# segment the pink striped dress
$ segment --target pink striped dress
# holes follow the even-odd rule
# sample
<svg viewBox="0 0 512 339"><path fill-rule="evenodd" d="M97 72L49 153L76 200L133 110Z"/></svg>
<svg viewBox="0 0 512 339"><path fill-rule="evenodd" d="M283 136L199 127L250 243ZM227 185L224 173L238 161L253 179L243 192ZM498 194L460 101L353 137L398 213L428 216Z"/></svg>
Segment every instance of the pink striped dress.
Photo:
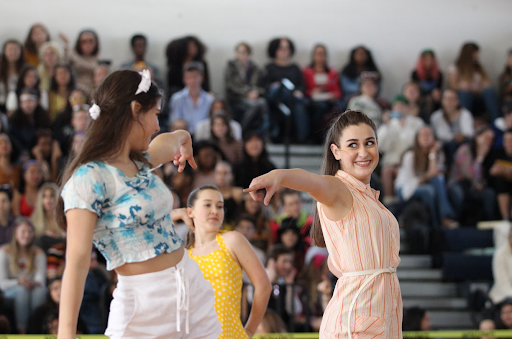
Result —
<svg viewBox="0 0 512 339"><path fill-rule="evenodd" d="M379 192L364 184L347 173L340 170L336 175L349 189L353 197L353 205L349 214L339 221L331 221L325 216L322 203L317 205L324 237L331 261L335 268L341 272L364 271L398 266L400 262L399 254L400 240L397 219L378 200ZM396 274L383 273L377 276L367 285L357 299L352 312L350 324L353 338L364 339L377 338L395 339L402 338L402 302L399 282ZM368 275L362 276L340 277L335 287L332 298L324 313L320 331L320 338L348 338L347 322L349 307L355 294Z"/></svg>

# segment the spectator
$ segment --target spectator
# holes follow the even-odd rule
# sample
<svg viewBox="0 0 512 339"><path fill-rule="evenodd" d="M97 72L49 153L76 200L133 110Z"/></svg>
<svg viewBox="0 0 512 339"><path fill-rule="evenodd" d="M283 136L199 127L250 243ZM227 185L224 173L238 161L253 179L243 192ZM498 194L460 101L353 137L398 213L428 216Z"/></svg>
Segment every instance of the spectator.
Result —
<svg viewBox="0 0 512 339"><path fill-rule="evenodd" d="M22 178L19 189L20 194L15 196L13 200L13 214L16 216L22 216L30 218L34 210L37 199L39 188L43 182L43 170L40 163L35 160L29 160L23 165Z"/></svg>
<svg viewBox="0 0 512 339"><path fill-rule="evenodd" d="M241 205L241 214L247 214L251 216L255 221L255 232L252 243L263 251L265 252L272 246L274 242L270 225L270 218L268 215L268 207L261 202L254 201L247 193L243 197L243 201Z"/></svg>
<svg viewBox="0 0 512 339"><path fill-rule="evenodd" d="M178 195L180 202L179 206L186 206L189 194L191 193L193 189L192 187L194 180L195 173L191 166L186 165L182 172L178 172L176 167L170 163L164 170L165 171L169 165L172 169L172 173L170 174L170 178L166 181L171 187L174 192Z"/></svg>
<svg viewBox="0 0 512 339"><path fill-rule="evenodd" d="M7 40L2 47L2 52L0 60L0 111L6 112L5 107L8 93L15 90L19 74L25 63L25 59L23 53L21 43L16 40Z"/></svg>
<svg viewBox="0 0 512 339"><path fill-rule="evenodd" d="M46 110L48 110L49 101L48 94L45 90L40 90L40 79L36 67L32 66L26 66L22 68L19 76L15 91L9 92L6 104L6 108L8 113L12 114L18 107L19 98L21 91L25 88L30 88L34 89L39 92L40 100L40 105Z"/></svg>
<svg viewBox="0 0 512 339"><path fill-rule="evenodd" d="M425 123L428 123L430 116L431 112L427 112L423 105L422 100L420 89L420 85L417 82L411 81L404 85L402 91L402 95L407 99L406 106L408 115L416 117L419 117L424 120Z"/></svg>
<svg viewBox="0 0 512 339"><path fill-rule="evenodd" d="M293 257L293 264L299 276L302 272L302 268L303 269L306 250L306 244L305 244L296 219L289 217L282 220L280 227L277 232L277 239L276 244L281 244L292 251Z"/></svg>
<svg viewBox="0 0 512 339"><path fill-rule="evenodd" d="M34 89L26 88L23 89L19 98L20 102L20 106L13 114L10 118L9 124L10 134L15 141L19 144L24 151L27 151L31 149L33 141L36 135L36 131L41 128L50 128L50 120L47 112L40 106L38 92Z"/></svg>
<svg viewBox="0 0 512 339"><path fill-rule="evenodd" d="M308 309L306 313L309 317L308 322L315 332L319 332L324 311L332 296L333 288L333 284L329 278L331 275L328 269L327 260L327 256L324 254L317 254L304 269L301 279L301 283L305 287L304 294L303 303L306 304Z"/></svg>
<svg viewBox="0 0 512 339"><path fill-rule="evenodd" d="M314 136L318 136L315 141L319 143L323 143L323 136L330 118L330 111L341 98L341 93L340 84L337 71L328 65L327 52L326 46L322 44L316 44L312 52L310 65L303 69L303 74L306 88L304 93L311 101L310 106L310 110L312 121L312 131Z"/></svg>
<svg viewBox="0 0 512 339"><path fill-rule="evenodd" d="M490 319L484 319L480 321L479 326L479 330L482 331L493 331L496 329L496 325L494 320ZM493 339L490 337L484 336L486 337L482 337L481 339Z"/></svg>
<svg viewBox="0 0 512 339"><path fill-rule="evenodd" d="M245 237L252 245L253 249L263 265L266 263L266 256L264 251L254 245L253 242L256 230L256 222L254 218L250 215L244 213L239 216L234 223L234 229L240 233L245 236ZM244 283L250 283L247 276L244 271Z"/></svg>
<svg viewBox="0 0 512 339"><path fill-rule="evenodd" d="M64 234L63 230L59 228L56 218L55 211L60 189L56 184L47 182L41 186L38 195L33 215L32 215L31 220L35 227L36 245L41 248L47 253L49 249L56 244L64 242Z"/></svg>
<svg viewBox="0 0 512 339"><path fill-rule="evenodd" d="M0 133L0 185L7 185L14 190L18 188L20 183L21 175L21 167L17 163L17 156L13 150L13 146L9 135L4 133Z"/></svg>
<svg viewBox="0 0 512 339"><path fill-rule="evenodd" d="M512 231L509 231L508 237L508 241L503 243L501 247L497 248L493 256L493 263L492 267L494 280L494 284L489 292L489 297L495 305L497 305L509 298L512 298Z"/></svg>
<svg viewBox="0 0 512 339"><path fill-rule="evenodd" d="M500 103L502 106L510 106L512 103L512 48L508 52L506 64L504 69L502 73L499 78L499 93Z"/></svg>
<svg viewBox="0 0 512 339"><path fill-rule="evenodd" d="M451 169L448 189L450 197L456 211L460 212L459 219L464 218L466 225L474 225L481 220L495 220L496 200L496 195L493 189L487 185L486 179L488 176L484 164L489 162L494 136L493 130L489 127L480 127L470 142L459 147L455 156L455 160ZM469 220L468 216L476 216L476 220ZM481 211L482 213L473 214L471 211ZM463 209L464 205L468 208ZM471 206L467 206L468 202Z"/></svg>
<svg viewBox="0 0 512 339"><path fill-rule="evenodd" d="M94 84L93 86L93 90L96 90L101 84L104 80L109 74L110 70L110 61L98 61L98 63L94 69L93 74L93 80Z"/></svg>
<svg viewBox="0 0 512 339"><path fill-rule="evenodd" d="M287 333L286 325L281 318L278 313L271 309L267 309L263 318L255 334L266 334L283 333Z"/></svg>
<svg viewBox="0 0 512 339"><path fill-rule="evenodd" d="M383 123L377 131L379 143L379 150L383 153L381 162L382 164L381 175L384 188L383 204L387 205L396 202L394 187L394 183L400 164L404 152L413 147L415 137L419 129L424 125L423 120L416 116L408 114L411 112L407 109L407 99L402 95L397 95L393 100L392 111L383 113Z"/></svg>
<svg viewBox="0 0 512 339"><path fill-rule="evenodd" d="M40 83L39 88L44 91L48 92L50 91L51 79L53 76L55 71L55 67L62 62L63 54L62 47L54 41L49 41L42 44L39 50L39 55L40 61L37 67L40 79Z"/></svg>
<svg viewBox="0 0 512 339"><path fill-rule="evenodd" d="M348 103L348 109L353 110L358 110L366 114L375 124L378 129L380 127L382 119L382 109L389 109L389 104L378 98L378 82L372 77L367 77L367 73L361 75L360 88L360 95L353 96Z"/></svg>
<svg viewBox="0 0 512 339"><path fill-rule="evenodd" d="M12 213L12 205L13 193L11 189L8 185L1 185L0 188L0 246L10 242L12 238L15 227L14 221L15 219Z"/></svg>
<svg viewBox="0 0 512 339"><path fill-rule="evenodd" d="M62 153L59 145L57 141L53 139L52 134L50 129L39 129L36 133L34 140L35 144L31 151L33 159L37 160L43 169L44 181L50 181L57 182L59 174L59 161L62 156Z"/></svg>
<svg viewBox="0 0 512 339"><path fill-rule="evenodd" d="M60 301L61 291L62 277L58 276L50 280L48 284L48 294L47 301L35 309L31 314L27 331L27 334L57 334L57 327L55 325L55 319L58 324L58 314ZM88 333L84 323L80 317L78 320L77 334L84 334Z"/></svg>
<svg viewBox="0 0 512 339"><path fill-rule="evenodd" d="M430 331L431 329L430 316L428 312L424 309L420 307L412 307L405 310L404 314L403 327L402 325L403 331Z"/></svg>
<svg viewBox="0 0 512 339"><path fill-rule="evenodd" d="M235 120L239 122L242 126L244 133L254 130L263 134L268 126L268 115L269 115L267 103L264 97L265 93L263 72L250 58L252 50L248 44L243 42L236 45L236 59L228 61L224 76L226 88L226 96L230 106L233 108Z"/></svg>
<svg viewBox="0 0 512 339"><path fill-rule="evenodd" d="M84 90L77 88L72 90L69 96L65 107L56 117L53 123L52 128L54 134L57 140L62 140L62 131L67 125L71 124L72 117L73 111L75 106L82 106L88 104L89 99L87 95Z"/></svg>
<svg viewBox="0 0 512 339"><path fill-rule="evenodd" d="M233 186L233 178L232 165L225 161L219 161L215 167L215 184L219 189L222 195L224 200L225 218L225 223L231 224L234 220L235 217L243 198L242 194L243 194L242 188Z"/></svg>
<svg viewBox="0 0 512 339"><path fill-rule="evenodd" d="M406 152L403 157L401 165L395 183L396 194L401 201L408 201L413 198L419 199L428 206L433 227L436 228L440 225L450 228L458 227L458 223L454 219L456 214L448 199L446 186L443 173L444 169L444 158L440 150L440 144L435 138L432 130L429 126L424 126L417 132L413 149Z"/></svg>
<svg viewBox="0 0 512 339"><path fill-rule="evenodd" d="M269 43L267 51L268 57L273 60L265 66L266 79L267 97L271 110L271 127L270 136L275 140L280 140L285 132L286 116L282 110L283 104L291 111L291 117L292 133L298 142L305 142L309 136L309 117L306 109L305 90L306 89L302 72L299 66L291 60L295 51L294 43L289 38L276 38Z"/></svg>
<svg viewBox="0 0 512 339"><path fill-rule="evenodd" d="M0 263L2 266L0 270L0 287L4 292L4 296L15 299L15 306L17 326L19 331L25 332L29 315L33 310L44 302L46 295L45 279L46 277L46 257L43 251L34 245L35 235L34 227L28 219L24 218L17 218L15 222L15 230L11 242L0 248Z"/></svg>
<svg viewBox="0 0 512 339"><path fill-rule="evenodd" d="M94 82L94 70L97 65L99 58L99 52L100 50L98 37L95 31L91 30L82 30L79 34L74 48L69 52L69 61L71 66L75 72L77 80L76 81L77 87L84 89L89 94L93 88Z"/></svg>
<svg viewBox="0 0 512 339"><path fill-rule="evenodd" d="M512 329L512 299L508 298L510 299L505 299L499 306L498 304L499 317L498 321L496 323L496 329Z"/></svg>
<svg viewBox="0 0 512 339"><path fill-rule="evenodd" d="M497 195L498 205L502 219L505 220L509 220L511 215L510 212L510 195L512 191L512 129L508 129L503 135L503 148L496 151L494 158L495 160L490 169L491 186L495 189Z"/></svg>
<svg viewBox="0 0 512 339"><path fill-rule="evenodd" d="M241 140L236 140L233 135L230 124L229 118L227 114L222 112L214 114L211 118L211 139L220 149L227 159L232 165L236 165L240 163L242 159L243 153L243 145Z"/></svg>
<svg viewBox="0 0 512 339"><path fill-rule="evenodd" d="M266 173L276 168L276 166L270 161L269 156L266 150L264 139L258 134L254 132L244 135L244 149L242 161L235 169L235 182L237 187L248 188L253 178Z"/></svg>
<svg viewBox="0 0 512 339"><path fill-rule="evenodd" d="M193 151L195 160L197 164L197 168L195 172L194 179L192 186L193 189L197 188L204 185L215 185L215 169L217 162L223 159L222 153L216 145L210 142L204 141L195 143Z"/></svg>
<svg viewBox="0 0 512 339"><path fill-rule="evenodd" d="M350 52L350 59L347 65L345 65L340 73L341 89L343 96L342 103L342 107L346 107L351 97L357 94L360 88L361 76L365 73L369 74L376 82L378 86L381 81L381 75L373 59L371 52L365 46L357 46Z"/></svg>
<svg viewBox="0 0 512 339"><path fill-rule="evenodd" d="M268 308L273 310L280 314L285 324L288 324L288 328L292 327L295 321L295 317L301 314L303 310L303 305L295 290L294 284L297 271L293 265L293 254L291 250L280 244L275 244L269 252L269 258L267 264L267 270L270 281L273 285L273 292L270 297Z"/></svg>
<svg viewBox="0 0 512 339"><path fill-rule="evenodd" d="M503 136L504 132L512 127L512 101L509 105L505 105L503 108L503 116L495 120L492 126L495 133L495 136L493 148L495 149L499 149L503 147Z"/></svg>
<svg viewBox="0 0 512 339"><path fill-rule="evenodd" d="M229 118L229 125L232 133L235 140L242 140L242 128L239 122L231 118L231 112L229 107L226 101L221 99L215 99L211 105L210 109L209 118L203 120L198 122L196 127L196 131L194 134L194 141L198 141L212 138L211 129L211 119L215 114L220 113L226 114Z"/></svg>
<svg viewBox="0 0 512 339"><path fill-rule="evenodd" d="M492 123L497 118L501 115L496 92L490 85L490 81L487 73L479 62L479 46L474 43L465 43L460 50L459 55L455 63L449 66L448 73L448 82L449 88L458 92L460 98L461 106L472 112L474 115L479 116L486 113L488 121ZM478 100L483 101L483 108L478 108Z"/></svg>
<svg viewBox="0 0 512 339"><path fill-rule="evenodd" d="M424 49L421 53L414 70L411 76L411 80L419 84L424 109L427 114L427 118L425 122L428 122L433 111L439 109L441 98L441 92L443 81L443 74L440 70L434 51L430 49Z"/></svg>
<svg viewBox="0 0 512 339"><path fill-rule="evenodd" d="M89 105L83 104L85 105L74 105L72 109L73 110L72 114L71 123L67 125L62 128L60 137L59 144L61 150L65 155L69 154L71 144L76 133L84 133L90 121L89 109Z"/></svg>
<svg viewBox="0 0 512 339"><path fill-rule="evenodd" d="M72 69L69 65L65 64L60 64L55 67L55 72L51 80L49 96L49 112L51 120L54 121L58 113L59 113L65 108L68 101L68 98L75 87L75 83L74 74Z"/></svg>
<svg viewBox="0 0 512 339"><path fill-rule="evenodd" d="M442 107L433 113L430 119L430 123L437 138L442 144L447 158L447 165L450 166L453 160L454 155L460 145L473 137L474 133L473 118L470 112L465 108L460 106L457 92L451 89L447 89L443 92L442 99Z"/></svg>
<svg viewBox="0 0 512 339"><path fill-rule="evenodd" d="M101 318L97 315L101 314L100 306L101 294L103 288L108 282L106 269L98 263L96 251L93 249L91 253L90 266L85 282L84 295L80 309L79 316L84 322L87 328L88 333L93 334L102 334L105 330Z"/></svg>
<svg viewBox="0 0 512 339"><path fill-rule="evenodd" d="M37 24L32 25L30 29L24 44L24 54L26 62L29 65L36 67L39 65L39 52L42 45L46 42L50 41L50 36L48 31L46 27L40 23L35 23Z"/></svg>
<svg viewBox="0 0 512 339"><path fill-rule="evenodd" d="M298 230L303 237L307 237L306 239L309 243L309 229L313 222L313 218L310 214L303 210L303 202L301 192L290 189L284 189L281 193L282 212L276 216L271 224L274 238L277 239L277 234L284 220L288 218L293 218L297 224Z"/></svg>
<svg viewBox="0 0 512 339"><path fill-rule="evenodd" d="M194 62L201 64L202 74L202 78L200 82L201 87L205 92L210 92L210 86L208 66L204 58L206 51L205 45L195 36L188 36L171 41L168 45L166 49L167 65L169 69L167 78L168 84L168 93L170 96L183 89L186 85L184 82L183 75L185 70L185 66L187 63Z"/></svg>
<svg viewBox="0 0 512 339"><path fill-rule="evenodd" d="M189 62L183 68L183 81L186 87L172 95L169 105L170 113L169 121L171 125L178 120L185 120L189 128L189 133L194 134L198 122L208 118L211 105L215 98L200 87L203 80L204 69L202 64L198 62Z"/></svg>
<svg viewBox="0 0 512 339"><path fill-rule="evenodd" d="M147 61L145 57L147 49L147 39L145 35L141 34L136 34L131 37L130 44L133 53L134 59L126 62L122 63L120 67L122 69L130 69L138 71L145 69L149 69L151 73L151 78L162 88L163 83L162 83L160 70L156 65L151 62Z"/></svg>

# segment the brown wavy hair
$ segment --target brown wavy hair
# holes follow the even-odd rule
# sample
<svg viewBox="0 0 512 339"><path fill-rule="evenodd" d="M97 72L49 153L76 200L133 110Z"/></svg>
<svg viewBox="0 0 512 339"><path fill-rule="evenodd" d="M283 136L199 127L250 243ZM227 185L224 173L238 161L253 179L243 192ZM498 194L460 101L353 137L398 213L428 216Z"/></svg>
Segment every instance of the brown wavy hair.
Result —
<svg viewBox="0 0 512 339"><path fill-rule="evenodd" d="M138 102L141 106L138 116L144 114L156 105L158 101L162 98L162 94L156 84L152 83L148 91L135 94L142 77L138 72L127 70L121 70L113 73L108 76L93 95L93 100L101 109L100 115L96 120L92 120L87 129L84 143L80 151L67 165L62 176L62 188L79 166L94 161L103 161L119 153L122 149L130 132L133 123L132 106L133 101ZM57 208L57 219L61 228L66 229L66 223L63 198L59 197ZM149 162L141 151L130 151L131 160L142 162L149 165Z"/></svg>

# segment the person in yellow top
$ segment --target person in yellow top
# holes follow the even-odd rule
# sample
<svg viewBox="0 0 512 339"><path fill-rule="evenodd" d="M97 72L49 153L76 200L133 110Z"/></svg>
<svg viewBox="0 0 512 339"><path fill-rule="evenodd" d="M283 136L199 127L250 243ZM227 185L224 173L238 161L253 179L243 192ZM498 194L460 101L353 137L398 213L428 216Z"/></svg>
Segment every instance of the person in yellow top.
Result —
<svg viewBox="0 0 512 339"><path fill-rule="evenodd" d="M270 295L271 287L268 276L261 262L250 244L243 235L235 231L231 232L220 231L224 216L224 201L221 193L216 186L205 185L198 188L189 195L186 212L186 216L193 222L193 229L189 232L187 243L190 257L197 262L206 280L211 283L215 293L215 308L223 330L219 339L252 338L264 315ZM254 294L251 312L244 330L240 319L241 311L242 268L246 272L254 288Z"/></svg>

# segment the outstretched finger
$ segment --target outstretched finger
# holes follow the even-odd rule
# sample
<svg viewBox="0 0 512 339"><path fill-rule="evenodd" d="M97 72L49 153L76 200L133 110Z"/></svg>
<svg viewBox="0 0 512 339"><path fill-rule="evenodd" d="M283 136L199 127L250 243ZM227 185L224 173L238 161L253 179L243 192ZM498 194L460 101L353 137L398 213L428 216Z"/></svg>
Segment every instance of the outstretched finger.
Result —
<svg viewBox="0 0 512 339"><path fill-rule="evenodd" d="M193 156L191 156L188 160L189 165L193 168L196 169L197 167L197 165Z"/></svg>
<svg viewBox="0 0 512 339"><path fill-rule="evenodd" d="M276 191L277 190L273 187L269 187L271 188L267 188L267 192L265 196L264 201L265 206L268 206L270 203L271 199Z"/></svg>

